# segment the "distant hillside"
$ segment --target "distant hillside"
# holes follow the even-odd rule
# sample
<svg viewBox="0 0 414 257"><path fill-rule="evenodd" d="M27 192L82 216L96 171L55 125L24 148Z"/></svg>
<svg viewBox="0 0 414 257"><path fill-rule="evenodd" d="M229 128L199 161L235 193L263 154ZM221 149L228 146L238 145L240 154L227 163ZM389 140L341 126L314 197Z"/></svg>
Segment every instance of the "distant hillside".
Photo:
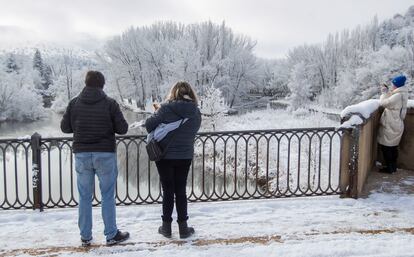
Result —
<svg viewBox="0 0 414 257"><path fill-rule="evenodd" d="M345 30L331 34L322 44L305 45L297 47L291 50L285 63L281 63L278 69L284 71L284 76L288 75L288 79L284 79L290 91L290 98L293 108L298 108L308 103L341 109L350 104L379 96L379 88L382 83L390 83L392 77L397 75L404 74L408 77L408 85L412 84L414 76L414 5L403 15L398 13L392 18L379 22L377 18L373 17L372 22L367 25L357 27L351 30Z"/></svg>

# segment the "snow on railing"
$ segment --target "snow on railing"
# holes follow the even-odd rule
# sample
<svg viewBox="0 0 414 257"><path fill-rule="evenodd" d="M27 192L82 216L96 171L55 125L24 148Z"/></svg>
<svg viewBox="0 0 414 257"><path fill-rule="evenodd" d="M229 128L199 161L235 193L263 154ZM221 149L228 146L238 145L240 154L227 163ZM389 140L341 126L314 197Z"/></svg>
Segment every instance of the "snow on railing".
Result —
<svg viewBox="0 0 414 257"><path fill-rule="evenodd" d="M350 128L361 124L373 114L380 107L379 100L377 99L371 99L359 103L354 105L351 105L345 108L341 113L341 118L344 122L342 123L341 127L346 128Z"/></svg>
<svg viewBox="0 0 414 257"><path fill-rule="evenodd" d="M373 113L379 109L380 103L378 99L371 99L359 103L354 105L350 105L343 110L340 115L343 122L341 125L342 128L351 128L362 124L366 120L370 118ZM408 100L407 108L414 108L414 100Z"/></svg>
<svg viewBox="0 0 414 257"><path fill-rule="evenodd" d="M371 114L375 112L379 107L380 106L379 101L378 99L371 99L359 103L354 105L351 105L345 108L341 113L341 118L344 118L348 116L356 113L360 113L365 119L369 118Z"/></svg>

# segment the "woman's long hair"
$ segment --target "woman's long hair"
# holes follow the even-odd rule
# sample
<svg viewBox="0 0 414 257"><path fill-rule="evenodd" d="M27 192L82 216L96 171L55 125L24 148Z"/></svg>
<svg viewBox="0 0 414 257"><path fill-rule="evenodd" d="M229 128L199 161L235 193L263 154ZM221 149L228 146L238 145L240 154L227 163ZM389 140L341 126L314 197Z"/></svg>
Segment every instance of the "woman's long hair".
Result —
<svg viewBox="0 0 414 257"><path fill-rule="evenodd" d="M167 101L183 100L192 101L198 105L198 98L194 90L189 83L188 83L184 81L179 81L171 88L166 100Z"/></svg>

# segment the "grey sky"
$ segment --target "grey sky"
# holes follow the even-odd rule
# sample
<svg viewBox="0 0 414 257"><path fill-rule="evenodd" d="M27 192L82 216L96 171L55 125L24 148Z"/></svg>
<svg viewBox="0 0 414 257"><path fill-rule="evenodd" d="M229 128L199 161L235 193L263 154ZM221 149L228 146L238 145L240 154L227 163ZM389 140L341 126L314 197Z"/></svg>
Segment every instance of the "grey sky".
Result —
<svg viewBox="0 0 414 257"><path fill-rule="evenodd" d="M330 32L334 32L370 22L376 14L380 20L392 17L396 13L404 14L414 1L410 0L257 0L107 0L0 0L0 42L29 40L70 41L76 41L90 37L103 38L120 33L130 26L137 26L148 25L156 21L165 20L171 20L186 23L191 23L209 20L219 23L225 20L226 24L237 32L243 33L250 36L258 42L256 52L259 56L269 58L285 56L289 49L297 45L308 43L322 42Z"/></svg>

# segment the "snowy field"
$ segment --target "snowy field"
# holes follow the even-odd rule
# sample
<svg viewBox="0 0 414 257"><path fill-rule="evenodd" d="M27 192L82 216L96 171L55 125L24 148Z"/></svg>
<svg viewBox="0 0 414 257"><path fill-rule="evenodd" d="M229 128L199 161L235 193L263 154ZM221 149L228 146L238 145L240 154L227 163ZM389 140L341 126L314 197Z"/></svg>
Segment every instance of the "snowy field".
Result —
<svg viewBox="0 0 414 257"><path fill-rule="evenodd" d="M63 209L47 210L42 213L31 211L0 211L0 256L156 256L214 256L218 257L243 256L370 256L374 257L390 256L395 257L414 256L414 195L402 189L414 186L414 174L401 181L401 186L384 184L387 190L374 192L366 199L341 199L336 196L306 198L205 203L189 204L190 224L196 228L196 234L188 240L179 240L175 223L173 229L173 238L169 240L156 233L160 220L160 205L118 207L119 228L128 230L131 234L131 239L122 245L111 247L104 246L103 228L99 208L94 209L94 245L90 248L80 247L77 223L77 209Z"/></svg>
<svg viewBox="0 0 414 257"><path fill-rule="evenodd" d="M330 120L327 116L321 113L311 113L304 109L299 109L298 111L292 112L281 109L267 109L265 110L258 110L235 116L227 116L221 117L216 126L217 131L251 130L272 129L280 129L326 127L337 127L341 124L337 121ZM206 123L203 128L206 132L211 130ZM208 119L204 119L203 122L208 123Z"/></svg>

